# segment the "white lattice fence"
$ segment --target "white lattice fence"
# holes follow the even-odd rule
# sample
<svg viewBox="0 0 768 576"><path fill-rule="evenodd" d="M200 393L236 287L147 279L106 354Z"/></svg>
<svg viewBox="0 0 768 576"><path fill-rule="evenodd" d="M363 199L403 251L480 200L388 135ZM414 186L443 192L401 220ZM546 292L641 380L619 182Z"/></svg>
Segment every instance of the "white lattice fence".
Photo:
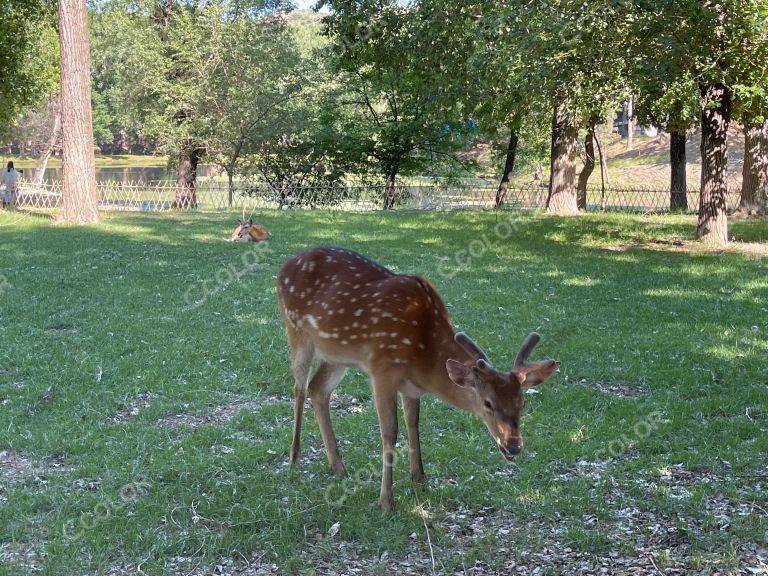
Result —
<svg viewBox="0 0 768 576"><path fill-rule="evenodd" d="M383 209L387 192L383 186L358 185L274 188L266 185L243 186L231 191L226 183L212 180L199 182L192 202L176 205L175 183L171 182L101 182L96 185L100 209L115 211L155 211L175 209L230 209L250 211L257 209L332 209L344 211L367 211ZM442 183L396 186L390 204L396 209L452 210L459 209L495 209L497 202L497 189L496 185L478 184L471 185ZM630 187L608 186L603 193L600 187L591 186L587 191L587 210L664 211L670 208L670 192L666 189L634 186ZM44 209L58 208L61 201L61 181L38 184L23 182L16 197L19 208ZM546 205L547 187L531 186L510 186L502 200L502 206L508 208L542 208ZM698 190L687 190L687 209L694 212L698 207ZM728 207L738 206L739 190L729 190Z"/></svg>

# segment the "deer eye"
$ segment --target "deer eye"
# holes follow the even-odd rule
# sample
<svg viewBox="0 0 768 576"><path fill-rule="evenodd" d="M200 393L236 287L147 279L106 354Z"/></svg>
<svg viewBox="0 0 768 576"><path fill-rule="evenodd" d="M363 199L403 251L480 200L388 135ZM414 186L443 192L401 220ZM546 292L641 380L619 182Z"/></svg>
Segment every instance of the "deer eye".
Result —
<svg viewBox="0 0 768 576"><path fill-rule="evenodd" d="M486 399L484 402L484 408L489 411L493 411L494 409L493 403L489 400Z"/></svg>

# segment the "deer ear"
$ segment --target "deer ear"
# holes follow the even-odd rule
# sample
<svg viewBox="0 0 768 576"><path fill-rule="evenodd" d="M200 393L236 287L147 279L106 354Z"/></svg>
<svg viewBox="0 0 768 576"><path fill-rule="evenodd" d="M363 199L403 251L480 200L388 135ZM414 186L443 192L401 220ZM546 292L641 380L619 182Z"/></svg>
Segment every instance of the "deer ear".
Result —
<svg viewBox="0 0 768 576"><path fill-rule="evenodd" d="M560 363L553 360L546 360L544 361L532 362L513 368L512 373L517 379L522 387L534 387L546 381L559 367Z"/></svg>
<svg viewBox="0 0 768 576"><path fill-rule="evenodd" d="M474 387L475 383L471 368L466 366L462 363L452 359L448 359L446 362L446 367L449 378L457 385L461 387Z"/></svg>

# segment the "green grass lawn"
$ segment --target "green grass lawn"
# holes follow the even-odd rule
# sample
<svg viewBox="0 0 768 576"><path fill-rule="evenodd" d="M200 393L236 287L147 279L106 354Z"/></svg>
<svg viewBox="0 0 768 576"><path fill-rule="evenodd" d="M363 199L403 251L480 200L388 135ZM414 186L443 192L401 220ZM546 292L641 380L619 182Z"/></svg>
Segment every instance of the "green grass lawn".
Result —
<svg viewBox="0 0 768 576"><path fill-rule="evenodd" d="M163 156L139 155L129 155L96 155L95 162L97 167L111 167L115 168L124 167L141 167L164 166L167 164L167 158ZM18 160L11 156L5 155L0 157L1 162L4 167L8 160L13 160L15 167L25 169L34 169L37 165L37 160L34 158L25 158ZM62 165L61 158L53 157L49 159L47 166L50 168L60 168Z"/></svg>
<svg viewBox="0 0 768 576"><path fill-rule="evenodd" d="M107 214L101 227L51 227L47 217L0 211L0 574L211 574L218 563L234 574L270 574L513 573L570 574L609 565L611 573L658 574L672 568L705 574L762 568L768 529L768 271L765 255L710 252L674 241L692 236L694 217L603 215L563 218L511 213L266 213L253 216L273 233L267 247L224 243L238 214ZM364 376L351 373L337 389L332 416L350 478L342 481L330 476L311 409L305 418L302 465L286 466L292 420L288 351L275 300L274 277L287 256L319 242L338 244L363 252L397 271L422 273L435 283L459 328L473 337L498 366L508 366L526 333L537 329L543 337L532 357L560 359L561 371L528 398L522 425L527 450L511 464L503 460L478 418L427 398L422 404L422 440L429 487L413 489L404 460L395 462L396 515L377 511L381 445L370 390ZM745 242L768 242L768 221L740 221L730 224L733 238Z"/></svg>

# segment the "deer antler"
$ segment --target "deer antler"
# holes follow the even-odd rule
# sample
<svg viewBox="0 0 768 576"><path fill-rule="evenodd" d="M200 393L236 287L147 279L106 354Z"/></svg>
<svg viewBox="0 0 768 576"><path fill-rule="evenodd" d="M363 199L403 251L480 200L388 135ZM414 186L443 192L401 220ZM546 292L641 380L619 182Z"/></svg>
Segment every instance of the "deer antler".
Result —
<svg viewBox="0 0 768 576"><path fill-rule="evenodd" d="M482 360L490 364L486 355L478 345L463 332L460 332L455 335L455 341L468 353L476 360Z"/></svg>
<svg viewBox="0 0 768 576"><path fill-rule="evenodd" d="M539 334L535 332L531 332L524 341L518 351L514 362L514 366L526 365L528 357L533 349L540 340Z"/></svg>

